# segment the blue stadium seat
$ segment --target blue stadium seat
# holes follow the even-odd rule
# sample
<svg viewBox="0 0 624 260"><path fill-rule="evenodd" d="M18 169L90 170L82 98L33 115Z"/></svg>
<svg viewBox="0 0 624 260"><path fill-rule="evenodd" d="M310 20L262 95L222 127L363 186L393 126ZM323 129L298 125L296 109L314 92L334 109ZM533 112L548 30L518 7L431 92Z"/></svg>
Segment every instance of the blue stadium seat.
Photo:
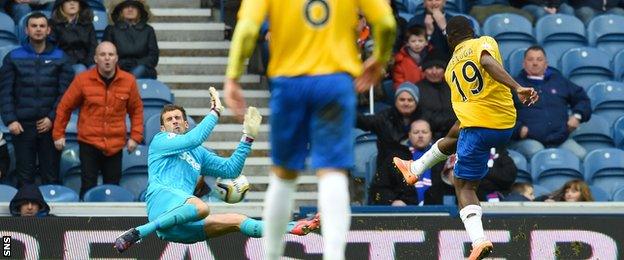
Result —
<svg viewBox="0 0 624 260"><path fill-rule="evenodd" d="M535 37L538 43L545 49L550 65L556 67L560 58L565 51L573 48L586 46L587 42L585 30L585 27L582 21L574 16L562 14L545 15L538 20L535 26Z"/></svg>
<svg viewBox="0 0 624 260"><path fill-rule="evenodd" d="M71 189L67 187L60 185L43 185L38 187L39 188L46 202L79 202L79 197L78 193Z"/></svg>
<svg viewBox="0 0 624 260"><path fill-rule="evenodd" d="M140 193L138 201L141 202L145 202L146 200L146 195L147 189L144 190Z"/></svg>
<svg viewBox="0 0 624 260"><path fill-rule="evenodd" d="M607 52L610 56L614 55L620 50L624 49L624 25L624 17L620 15L608 14L595 16L589 23L587 29L589 44Z"/></svg>
<svg viewBox="0 0 624 260"><path fill-rule="evenodd" d="M580 166L580 161L578 157L568 150L555 148L551 148L540 151L531 157L531 171L533 179L533 182L545 187L551 191L559 188L567 181L575 179L583 179L583 175Z"/></svg>
<svg viewBox="0 0 624 260"><path fill-rule="evenodd" d="M591 193L594 200L595 201L602 201L602 202L611 200L611 197L609 193L608 193L598 186L594 185L590 185L589 188Z"/></svg>
<svg viewBox="0 0 624 260"><path fill-rule="evenodd" d="M78 110L74 110L76 111L73 111L66 127L66 133L65 135L66 141L73 142L77 142L78 134L77 126L78 122L78 114L79 114Z"/></svg>
<svg viewBox="0 0 624 260"><path fill-rule="evenodd" d="M535 184L532 185L534 190L534 195L536 198L544 195L548 195L554 191L555 190L550 190L547 188L543 186Z"/></svg>
<svg viewBox="0 0 624 260"><path fill-rule="evenodd" d="M8 45L2 45L2 47L0 47L0 66L3 64L4 58L9 52L18 47L20 46L16 45L10 44ZM1 39L0 41L1 43Z"/></svg>
<svg viewBox="0 0 624 260"><path fill-rule="evenodd" d="M509 56L504 62L507 70L512 77L515 77L519 75L523 69L524 55L527 49L528 48L521 48L515 50L511 52Z"/></svg>
<svg viewBox="0 0 624 260"><path fill-rule="evenodd" d="M600 187L608 193L611 194L618 188L624 186L624 151L616 148L609 148L605 149L599 149L588 153L584 160L585 176L585 180L593 185Z"/></svg>
<svg viewBox="0 0 624 260"><path fill-rule="evenodd" d="M601 50L590 47L580 47L571 49L565 52L560 59L559 66L563 75L576 84L586 89L593 84L598 82L611 80L613 77L613 73L611 69L610 58L609 54Z"/></svg>
<svg viewBox="0 0 624 260"><path fill-rule="evenodd" d="M0 12L0 47L3 46L16 45L18 44L17 37L15 30L15 24L12 18L8 15L6 13Z"/></svg>
<svg viewBox="0 0 624 260"><path fill-rule="evenodd" d="M371 163L371 160L375 161L377 153L377 147L376 143L377 139L375 135L369 133L361 135L356 138L355 149L355 165L352 172L352 177L356 178L360 178L364 180L365 186L365 195L364 201L368 201L367 197L369 184L371 183L375 168L371 168L374 164Z"/></svg>
<svg viewBox="0 0 624 260"><path fill-rule="evenodd" d="M532 45L536 42L533 36L533 28L531 22L524 17L516 14L506 13L499 14L495 14L490 16L484 21L482 29L483 35L487 35L491 36L497 40L503 60L507 59L512 51L521 48L526 48Z"/></svg>
<svg viewBox="0 0 624 260"><path fill-rule="evenodd" d="M127 190L122 187L115 185L104 184L92 188L85 193L83 199L86 202L130 202L134 201L134 196L131 192Z"/></svg>
<svg viewBox="0 0 624 260"><path fill-rule="evenodd" d="M624 202L624 187L621 188L617 190L617 191L613 193L612 199L613 201Z"/></svg>
<svg viewBox="0 0 624 260"><path fill-rule="evenodd" d="M481 28L479 22L473 17L469 15L463 13L459 13L449 12L452 16L459 16L457 15L463 16L469 19L473 28L475 34L477 35L481 35ZM448 0L447 3L448 5Z"/></svg>
<svg viewBox="0 0 624 260"><path fill-rule="evenodd" d="M624 115L624 83L615 81L608 81L606 82L600 82L593 85L588 89L587 94L591 100L592 112L594 114L598 114L606 119L610 127L620 116Z"/></svg>
<svg viewBox="0 0 624 260"><path fill-rule="evenodd" d="M96 37L98 40L102 40L104 32L108 24L108 16L105 10L101 10L93 9L93 25L96 32ZM98 1L91 1L94 2L100 2Z"/></svg>
<svg viewBox="0 0 624 260"><path fill-rule="evenodd" d="M517 176L515 182L523 182L530 183L532 182L532 178L529 167L528 168L528 163L525 157L517 151L508 149L510 150L508 150L509 155L512 159L517 168Z"/></svg>
<svg viewBox="0 0 624 260"><path fill-rule="evenodd" d="M619 81L624 81L624 49L623 49L617 53L614 57L612 61L612 67L614 74L614 80Z"/></svg>
<svg viewBox="0 0 624 260"><path fill-rule="evenodd" d="M77 143L73 143L69 144L66 144L66 146L61 153L60 168L59 173L63 182L63 185L77 192L81 191L80 190L81 180L81 173L79 153L79 147Z"/></svg>
<svg viewBox="0 0 624 260"><path fill-rule="evenodd" d="M624 116L622 116L618 119L617 119L613 125L613 138L615 146L619 148L620 149L624 149Z"/></svg>
<svg viewBox="0 0 624 260"><path fill-rule="evenodd" d="M144 105L161 105L169 104L173 103L173 96L169 87L164 83L154 79L137 79L137 86L139 90Z"/></svg>
<svg viewBox="0 0 624 260"><path fill-rule="evenodd" d="M0 202L10 202L13 198L17 192L17 191L18 190L13 187L8 185L0 184Z"/></svg>
<svg viewBox="0 0 624 260"><path fill-rule="evenodd" d="M576 130L572 132L570 136L578 143L585 148L588 152L592 151L596 149L613 147L613 141L611 135L610 125L608 121L604 118L596 114L592 114L591 119L586 122L581 124Z"/></svg>
<svg viewBox="0 0 624 260"><path fill-rule="evenodd" d="M106 8L104 4L104 1L100 0L88 0L86 1L90 8L93 10L101 11L106 12Z"/></svg>
<svg viewBox="0 0 624 260"><path fill-rule="evenodd" d="M17 39L19 43L26 43L27 37L26 32L25 34L26 20L29 15L35 12L39 12L43 13L46 17L50 18L51 16L51 11L45 10L38 10L40 11L36 11L29 13L20 19L17 23L15 32L16 32Z"/></svg>
<svg viewBox="0 0 624 260"><path fill-rule="evenodd" d="M135 150L131 153L128 152L127 148L124 148L122 152L122 174L133 173L147 173L147 165L148 147L144 145L138 145Z"/></svg>
<svg viewBox="0 0 624 260"><path fill-rule="evenodd" d="M142 173L138 172L123 173L121 177L119 185L132 193L136 200L140 200L141 193L147 188L148 180L148 175L147 171Z"/></svg>

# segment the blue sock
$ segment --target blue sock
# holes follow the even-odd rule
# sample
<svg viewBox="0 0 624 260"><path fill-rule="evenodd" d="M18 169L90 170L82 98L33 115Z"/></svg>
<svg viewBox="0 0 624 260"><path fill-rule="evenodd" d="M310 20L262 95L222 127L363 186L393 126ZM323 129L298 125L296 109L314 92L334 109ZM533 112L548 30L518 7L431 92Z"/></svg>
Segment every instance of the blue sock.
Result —
<svg viewBox="0 0 624 260"><path fill-rule="evenodd" d="M142 238L143 238L159 229L166 229L174 226L175 225L186 223L192 221L198 220L198 214L197 210L195 206L191 204L184 204L160 216L155 220L143 225L136 228Z"/></svg>
<svg viewBox="0 0 624 260"><path fill-rule="evenodd" d="M262 221L251 218L247 218L241 223L240 228L240 232L249 237L259 238L262 237L263 233L263 226L264 228L263 221Z"/></svg>

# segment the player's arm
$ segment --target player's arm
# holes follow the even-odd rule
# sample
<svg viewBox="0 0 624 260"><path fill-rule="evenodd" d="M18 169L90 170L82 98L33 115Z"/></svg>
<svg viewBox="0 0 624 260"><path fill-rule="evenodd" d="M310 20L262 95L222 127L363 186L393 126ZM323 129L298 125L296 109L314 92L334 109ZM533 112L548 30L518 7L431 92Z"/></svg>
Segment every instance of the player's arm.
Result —
<svg viewBox="0 0 624 260"><path fill-rule="evenodd" d="M487 51L483 51L481 54L480 62L483 67L490 75L496 81L501 83L507 87L511 90L516 92L519 98L522 103L530 105L536 102L538 98L537 93L533 88L524 88L517 82L507 73L502 65Z"/></svg>
<svg viewBox="0 0 624 260"><path fill-rule="evenodd" d="M373 51L372 58L384 64L390 59L392 52L392 48L395 40L396 32L396 23L390 7L386 0L360 0L360 8L368 23L370 23L373 30L372 34L375 42Z"/></svg>

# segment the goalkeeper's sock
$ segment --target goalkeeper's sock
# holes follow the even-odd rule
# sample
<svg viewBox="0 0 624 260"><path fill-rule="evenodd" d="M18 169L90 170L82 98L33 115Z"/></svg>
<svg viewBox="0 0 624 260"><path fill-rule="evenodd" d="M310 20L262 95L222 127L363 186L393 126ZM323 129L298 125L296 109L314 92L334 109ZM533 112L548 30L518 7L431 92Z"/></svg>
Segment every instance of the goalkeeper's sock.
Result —
<svg viewBox="0 0 624 260"><path fill-rule="evenodd" d="M290 180L282 179L271 173L270 182L266 193L265 206L263 213L263 220L265 220L264 241L265 259L278 259L282 256L284 249L284 244L282 239L287 227L287 224L290 219L290 215L293 203L292 195L296 186L296 180Z"/></svg>
<svg viewBox="0 0 624 260"><path fill-rule="evenodd" d="M143 225L136 228L139 232L141 238L143 238L159 229L166 229L171 227L175 225L186 223L192 221L199 220L197 209L195 205L189 204L184 204L179 206L168 212L161 215L155 220Z"/></svg>
<svg viewBox="0 0 624 260"><path fill-rule="evenodd" d="M442 139L442 138L432 145L432 146L422 157L417 160L411 163L411 167L410 172L416 176L420 176L425 170L429 169L438 163L447 159L450 156L445 154L440 151L438 145Z"/></svg>
<svg viewBox="0 0 624 260"><path fill-rule="evenodd" d="M247 217L240 225L240 232L249 237L259 238L262 237L263 233L263 221L261 221L251 218Z"/></svg>
<svg viewBox="0 0 624 260"><path fill-rule="evenodd" d="M351 217L349 196L348 189L348 178L344 173L338 172L328 172L320 177L318 183L319 208L321 215L322 230L324 251L323 259L345 259L345 250L347 234L349 230Z"/></svg>

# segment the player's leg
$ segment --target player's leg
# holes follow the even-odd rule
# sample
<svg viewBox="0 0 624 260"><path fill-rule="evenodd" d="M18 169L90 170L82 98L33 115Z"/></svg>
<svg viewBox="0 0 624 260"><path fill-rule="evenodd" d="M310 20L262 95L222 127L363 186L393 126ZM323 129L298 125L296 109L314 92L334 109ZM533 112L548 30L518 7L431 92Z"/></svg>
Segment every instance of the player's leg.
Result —
<svg viewBox="0 0 624 260"><path fill-rule="evenodd" d="M449 155L450 155L456 152L457 139L459 135L460 127L458 120L453 127L449 131L445 137L440 139L435 143L432 146L422 157L415 161L409 160L404 160L395 156L393 159L395 166L402 175L408 184L413 185L417 182L419 176L426 170L432 167L438 163L447 159Z"/></svg>
<svg viewBox="0 0 624 260"><path fill-rule="evenodd" d="M296 188L297 171L305 168L305 160L307 156L308 130L308 120L306 98L307 81L306 77L296 78L287 78L281 77L270 80L273 88L270 104L272 113L270 120L271 130L270 135L272 160L275 165L272 169L264 203L263 219L266 220L264 231L264 246L266 259L279 259L283 253L284 247L283 238L294 202L292 196Z"/></svg>
<svg viewBox="0 0 624 260"><path fill-rule="evenodd" d="M212 238L220 236L229 233L239 231L245 235L251 237L259 238L263 236L265 221L257 220L241 214L233 213L226 214L217 214L209 215L205 220L204 230L207 237ZM291 234L303 236L319 228L320 226L320 215L317 215L310 219L304 219L297 221L290 221L286 226L286 232Z"/></svg>
<svg viewBox="0 0 624 260"><path fill-rule="evenodd" d="M315 87L315 107L312 114L310 127L311 137L311 163L318 177L318 204L323 224L322 230L324 251L323 259L344 259L347 234L349 230L351 218L347 171L354 163L354 140L352 136L352 130L354 126L356 114L356 102L351 78L343 73L319 77L319 83Z"/></svg>

